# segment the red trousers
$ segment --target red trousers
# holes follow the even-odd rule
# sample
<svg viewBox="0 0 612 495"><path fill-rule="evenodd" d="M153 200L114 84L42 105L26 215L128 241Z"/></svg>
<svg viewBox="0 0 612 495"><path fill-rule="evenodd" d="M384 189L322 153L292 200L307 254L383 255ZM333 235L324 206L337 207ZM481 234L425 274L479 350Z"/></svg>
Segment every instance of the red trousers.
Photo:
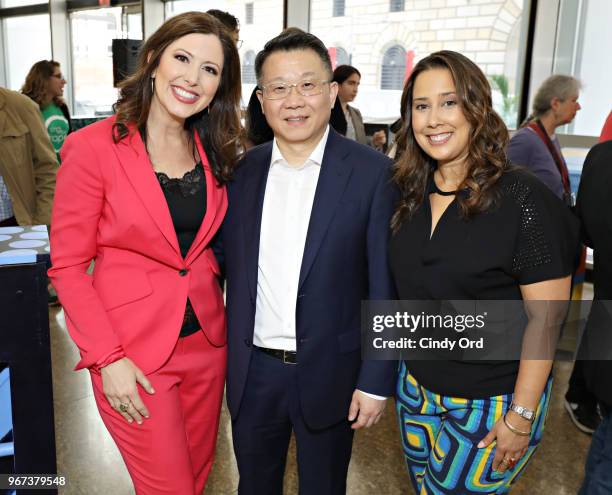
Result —
<svg viewBox="0 0 612 495"><path fill-rule="evenodd" d="M156 393L150 396L139 384L139 393L151 416L140 425L135 422L130 424L116 411L111 407L103 393L101 376L91 372L95 399L103 421L117 445L126 464L138 495L198 495L202 493L213 462L226 369L226 346L216 348L210 344L203 333L199 331L189 336L179 339L171 356L162 368L147 376Z"/></svg>

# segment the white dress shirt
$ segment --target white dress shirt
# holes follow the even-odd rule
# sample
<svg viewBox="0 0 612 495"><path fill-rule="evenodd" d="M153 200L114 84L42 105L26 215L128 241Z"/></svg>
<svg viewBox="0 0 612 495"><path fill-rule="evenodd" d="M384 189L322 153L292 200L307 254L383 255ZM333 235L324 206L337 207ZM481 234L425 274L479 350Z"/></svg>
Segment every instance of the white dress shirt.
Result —
<svg viewBox="0 0 612 495"><path fill-rule="evenodd" d="M300 272L309 222L324 152L329 132L329 125L323 136L305 163L298 167L291 166L282 155L275 139L273 143L270 169L268 174L262 213L258 265L258 276L254 336L253 343L258 346L275 349L296 350L296 305Z"/></svg>
<svg viewBox="0 0 612 495"><path fill-rule="evenodd" d="M329 125L323 136L305 163L298 167L291 166L282 155L275 139L273 143L270 169L268 175L263 206L259 250L256 307L253 344L257 346L274 349L296 350L296 305L300 272L308 228L318 180L329 131ZM369 397L385 401L384 397L362 392Z"/></svg>

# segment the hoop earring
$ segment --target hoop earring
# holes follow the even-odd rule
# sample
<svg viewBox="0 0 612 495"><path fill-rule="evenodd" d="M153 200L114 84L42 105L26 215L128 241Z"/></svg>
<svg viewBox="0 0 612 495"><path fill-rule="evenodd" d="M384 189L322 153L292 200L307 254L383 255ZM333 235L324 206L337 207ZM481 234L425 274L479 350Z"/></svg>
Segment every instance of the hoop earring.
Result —
<svg viewBox="0 0 612 495"><path fill-rule="evenodd" d="M153 96L155 92L155 88L154 83L155 85L155 79L152 75L150 79L151 81L151 90L152 96Z"/></svg>

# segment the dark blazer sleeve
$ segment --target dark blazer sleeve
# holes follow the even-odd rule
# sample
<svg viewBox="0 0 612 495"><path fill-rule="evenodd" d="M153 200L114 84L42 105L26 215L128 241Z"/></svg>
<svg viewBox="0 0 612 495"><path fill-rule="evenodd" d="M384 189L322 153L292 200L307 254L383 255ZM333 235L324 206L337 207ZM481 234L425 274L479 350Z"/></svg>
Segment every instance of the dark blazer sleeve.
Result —
<svg viewBox="0 0 612 495"><path fill-rule="evenodd" d="M367 244L369 295L369 300L392 300L397 298L389 266L388 255L388 243L390 236L390 221L398 195L397 189L391 180L391 160L385 159L385 165L380 175L371 204L367 234ZM380 396L389 397L394 395L396 379L397 361L387 361L363 360L356 389Z"/></svg>

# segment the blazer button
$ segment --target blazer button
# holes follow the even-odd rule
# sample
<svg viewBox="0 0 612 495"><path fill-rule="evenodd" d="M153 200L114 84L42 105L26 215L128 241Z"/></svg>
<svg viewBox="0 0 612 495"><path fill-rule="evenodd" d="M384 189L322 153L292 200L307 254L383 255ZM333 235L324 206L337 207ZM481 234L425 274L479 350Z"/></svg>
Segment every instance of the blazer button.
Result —
<svg viewBox="0 0 612 495"><path fill-rule="evenodd" d="M189 270L187 269L182 269L178 271L178 274L182 277L186 276L188 274Z"/></svg>
<svg viewBox="0 0 612 495"><path fill-rule="evenodd" d="M250 339L245 339L244 342L247 347L251 347L252 344Z"/></svg>

